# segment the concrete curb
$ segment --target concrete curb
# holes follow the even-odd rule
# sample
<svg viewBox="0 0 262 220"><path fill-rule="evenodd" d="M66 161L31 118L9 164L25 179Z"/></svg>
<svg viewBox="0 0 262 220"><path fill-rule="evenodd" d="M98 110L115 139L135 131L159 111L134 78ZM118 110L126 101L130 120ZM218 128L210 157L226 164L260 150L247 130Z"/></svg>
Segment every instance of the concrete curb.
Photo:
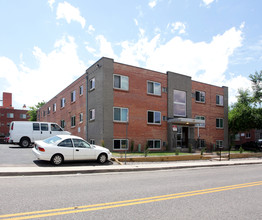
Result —
<svg viewBox="0 0 262 220"><path fill-rule="evenodd" d="M209 162L205 164L202 162L193 164L191 163L186 164L186 163L159 164L155 164L129 165L118 166L118 165L106 168L104 167L85 167L69 169L69 168L52 169L48 168L46 169L35 167L26 167L12 168L8 167L0 169L0 176L23 176L46 175L59 175L82 174L103 173L126 172L148 171L167 170L175 169L198 168L210 167L229 166L238 166L245 165L262 164L262 160L257 161L217 161Z"/></svg>

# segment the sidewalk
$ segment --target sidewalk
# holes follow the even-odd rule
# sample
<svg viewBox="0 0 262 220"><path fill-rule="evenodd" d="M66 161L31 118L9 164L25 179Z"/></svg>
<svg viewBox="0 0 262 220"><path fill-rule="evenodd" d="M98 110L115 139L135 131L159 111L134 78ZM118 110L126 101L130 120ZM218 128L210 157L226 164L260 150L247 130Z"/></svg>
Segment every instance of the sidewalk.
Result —
<svg viewBox="0 0 262 220"><path fill-rule="evenodd" d="M171 169L194 168L210 167L223 166L234 166L241 165L262 164L262 158L246 158L244 159L233 159L224 161L206 160L183 161L161 162L129 162L126 164L120 165L115 162L109 165L105 165L73 166L62 166L58 167L52 166L45 167L31 166L18 167L16 166L0 167L0 176L21 176L44 175L51 175L74 174L102 173L113 172L129 172L142 171L165 170Z"/></svg>

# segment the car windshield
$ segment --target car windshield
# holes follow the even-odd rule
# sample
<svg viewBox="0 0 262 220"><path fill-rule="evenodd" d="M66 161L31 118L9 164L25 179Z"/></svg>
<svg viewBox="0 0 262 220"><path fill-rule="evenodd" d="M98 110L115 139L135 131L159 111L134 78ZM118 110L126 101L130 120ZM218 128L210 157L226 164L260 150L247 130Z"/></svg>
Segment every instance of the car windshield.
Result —
<svg viewBox="0 0 262 220"><path fill-rule="evenodd" d="M48 144L51 144L56 142L62 139L63 138L61 138L57 136L53 136L53 137L48 138L42 141Z"/></svg>

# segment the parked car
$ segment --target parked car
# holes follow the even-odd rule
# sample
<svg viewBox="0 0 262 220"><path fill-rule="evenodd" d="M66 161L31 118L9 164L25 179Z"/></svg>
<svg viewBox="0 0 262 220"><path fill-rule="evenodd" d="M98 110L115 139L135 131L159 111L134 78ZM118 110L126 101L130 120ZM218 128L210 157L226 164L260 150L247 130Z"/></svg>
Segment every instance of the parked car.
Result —
<svg viewBox="0 0 262 220"><path fill-rule="evenodd" d="M64 131L60 126L55 123L49 122L42 122L22 121L12 121L10 125L9 136L9 143L15 144L19 144L22 147L29 147L31 143L33 143L37 140L42 140L47 138L53 136L60 134L70 134L70 132Z"/></svg>
<svg viewBox="0 0 262 220"><path fill-rule="evenodd" d="M260 145L258 144L260 143L253 141L249 141L251 142L247 142L243 144L242 143L242 147L244 150L253 151L262 151L262 146Z"/></svg>
<svg viewBox="0 0 262 220"><path fill-rule="evenodd" d="M102 164L111 159L112 153L106 148L99 146L90 144L80 137L71 135L57 135L47 139L35 142L35 146L32 150L35 156L40 160L49 161L55 165L61 165L64 161L87 160L96 160Z"/></svg>

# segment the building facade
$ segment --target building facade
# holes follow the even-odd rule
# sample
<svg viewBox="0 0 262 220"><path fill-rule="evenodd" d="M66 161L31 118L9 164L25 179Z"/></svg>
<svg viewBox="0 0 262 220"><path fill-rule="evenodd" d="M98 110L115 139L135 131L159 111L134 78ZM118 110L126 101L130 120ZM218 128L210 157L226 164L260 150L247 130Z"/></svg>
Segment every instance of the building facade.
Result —
<svg viewBox="0 0 262 220"><path fill-rule="evenodd" d="M29 115L27 114L27 110L21 109L14 109L14 107L12 105L12 93L10 93L4 92L3 95L2 106L0 106L0 137L2 137L2 138L8 135L9 131L9 127L11 122L14 121L25 121L29 119Z"/></svg>
<svg viewBox="0 0 262 220"><path fill-rule="evenodd" d="M190 80L191 77L171 72L163 73L115 62L108 58L102 58L85 71L83 75L40 108L38 114L38 120L56 122L73 134L80 136L92 143L99 144L104 143L107 148L114 151L127 149L136 151L143 150L146 146L151 150L173 150L178 147L183 148L204 146L208 147L213 146L228 147L228 87L219 87Z"/></svg>

